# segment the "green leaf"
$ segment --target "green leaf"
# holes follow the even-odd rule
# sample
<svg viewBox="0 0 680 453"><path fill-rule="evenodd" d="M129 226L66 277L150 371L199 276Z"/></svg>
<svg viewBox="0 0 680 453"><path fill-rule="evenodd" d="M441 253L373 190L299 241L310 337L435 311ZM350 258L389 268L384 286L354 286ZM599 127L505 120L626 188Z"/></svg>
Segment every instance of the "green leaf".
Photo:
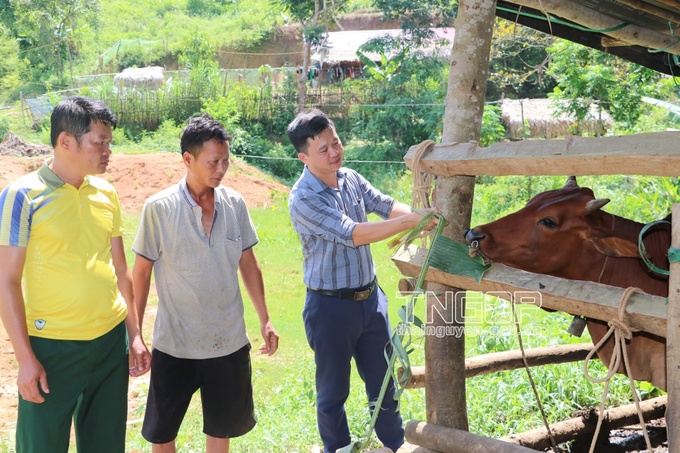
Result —
<svg viewBox="0 0 680 453"><path fill-rule="evenodd" d="M435 239L431 247L430 266L451 274L466 276L475 278L478 283L485 273L491 266L491 264L484 264L484 260L479 256L473 258L469 256L468 247L439 234Z"/></svg>

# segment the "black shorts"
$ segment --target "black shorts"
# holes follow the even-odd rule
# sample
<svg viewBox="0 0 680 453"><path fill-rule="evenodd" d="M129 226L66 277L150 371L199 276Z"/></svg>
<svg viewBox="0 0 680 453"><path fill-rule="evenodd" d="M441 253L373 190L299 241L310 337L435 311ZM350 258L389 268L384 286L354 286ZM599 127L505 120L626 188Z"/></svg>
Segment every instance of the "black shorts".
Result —
<svg viewBox="0 0 680 453"><path fill-rule="evenodd" d="M254 410L251 378L250 343L239 350L227 356L201 360L175 358L156 349L153 350L149 392L142 430L143 437L149 442L159 444L171 442L175 439L194 393L200 388L203 414L203 432L207 435L218 438L231 438L244 435L255 426Z"/></svg>

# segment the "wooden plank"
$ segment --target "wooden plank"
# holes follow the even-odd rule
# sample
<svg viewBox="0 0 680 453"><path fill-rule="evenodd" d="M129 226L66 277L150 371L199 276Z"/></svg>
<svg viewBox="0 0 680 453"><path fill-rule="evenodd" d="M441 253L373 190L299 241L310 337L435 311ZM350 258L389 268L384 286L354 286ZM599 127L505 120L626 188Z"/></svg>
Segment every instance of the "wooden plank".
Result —
<svg viewBox="0 0 680 453"><path fill-rule="evenodd" d="M669 453L680 453L680 263L671 261L669 282L668 329L666 356L667 366L667 377L668 409L667 413L668 449ZM680 249L680 220L680 204L675 203L672 208L673 220L671 238L671 248Z"/></svg>
<svg viewBox="0 0 680 453"><path fill-rule="evenodd" d="M516 175L641 175L680 176L680 163L678 147L680 132L663 132L599 138L576 137L554 140L531 140L495 143L485 148L473 143L437 144L432 151L422 158L420 164L421 171L442 176L467 175L489 175L493 176ZM415 146L412 146L404 157L406 164L412 169Z"/></svg>
<svg viewBox="0 0 680 453"><path fill-rule="evenodd" d="M524 364L521 351L513 350L485 354L465 359L465 377L469 378L486 374L523 368ZM593 343L582 343L580 344L570 344L526 349L525 354L527 362L530 367L552 364L565 363L584 360L593 347ZM406 387L410 389L425 387L425 366L415 366L411 368L412 375ZM403 368L399 368L397 372L400 378L403 373Z"/></svg>
<svg viewBox="0 0 680 453"><path fill-rule="evenodd" d="M428 269L425 280L444 284L452 287L484 292L495 291L500 298L505 293L510 299L513 295L523 298L523 302L529 302L532 297L544 308L562 311L591 318L607 321L618 318L617 313L621 298L625 289L591 282L568 280L541 274L537 274L515 269L499 264L495 264L486 273L479 284L474 278L450 274L432 267ZM626 321L631 328L648 332L666 338L666 319L667 311L666 298L636 293L629 299ZM403 275L415 277L419 274L428 250L412 245L407 248L401 247L392 258ZM442 305L445 299L441 296Z"/></svg>

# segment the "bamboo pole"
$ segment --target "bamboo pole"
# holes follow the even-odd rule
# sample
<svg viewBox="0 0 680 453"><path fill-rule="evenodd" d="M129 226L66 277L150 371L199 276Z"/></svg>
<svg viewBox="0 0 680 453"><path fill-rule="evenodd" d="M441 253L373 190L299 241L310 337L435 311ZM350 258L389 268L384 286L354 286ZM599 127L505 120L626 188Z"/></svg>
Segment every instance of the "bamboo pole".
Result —
<svg viewBox="0 0 680 453"><path fill-rule="evenodd" d="M555 423L550 425L552 435L558 444L563 443L585 434L594 433L597 423L597 414L594 409L592 413ZM536 450L542 450L552 447L546 428L542 427L537 429L504 437L502 441L514 443ZM638 424L639 420L635 404L630 404L605 411L605 423L608 429L615 429L634 424ZM645 421L663 418L666 409L667 397L664 396L643 401L639 404Z"/></svg>
<svg viewBox="0 0 680 453"><path fill-rule="evenodd" d="M407 423L405 430L405 435L408 442L437 452L454 453L534 453L536 451L522 446L494 439L481 436L457 429L444 427L415 420Z"/></svg>
<svg viewBox="0 0 680 453"><path fill-rule="evenodd" d="M670 266L669 289L667 323L667 350L666 348L668 407L668 411L666 415L668 435L668 453L680 453L680 263L671 261ZM671 249L680 249L680 204L676 203L672 208L672 218Z"/></svg>
<svg viewBox="0 0 680 453"><path fill-rule="evenodd" d="M516 350L491 353L465 359L465 377L469 378L496 372L518 369L524 367L521 351ZM592 343L583 343L534 348L525 350L526 359L530 367L551 364L565 363L584 360L593 347ZM406 387L410 389L421 388L425 386L426 367L422 366L411 367L412 376ZM403 373L403 369L399 368L398 373L400 377Z"/></svg>

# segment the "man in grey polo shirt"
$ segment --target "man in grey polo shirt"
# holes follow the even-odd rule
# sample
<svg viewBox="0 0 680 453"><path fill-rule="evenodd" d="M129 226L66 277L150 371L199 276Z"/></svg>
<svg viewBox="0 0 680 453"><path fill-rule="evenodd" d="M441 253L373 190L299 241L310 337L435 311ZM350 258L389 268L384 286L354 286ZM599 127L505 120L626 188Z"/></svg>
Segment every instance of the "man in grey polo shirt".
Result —
<svg viewBox="0 0 680 453"><path fill-rule="evenodd" d="M250 346L245 327L243 303L239 287L238 270L259 318L263 342L259 351L271 355L278 349L278 335L269 318L261 270L253 250L258 238L244 201L240 194L220 184L229 166L229 138L222 124L206 115L190 120L181 137L182 160L188 172L180 182L149 198L145 204L133 249L137 256L132 275L141 322L147 301L153 269L158 295L158 308L152 337L153 349L150 386L142 433L152 445L153 453L174 452L176 436L193 394L201 389L207 453L229 451L229 438L244 435L255 426L251 383Z"/></svg>
<svg viewBox="0 0 680 453"><path fill-rule="evenodd" d="M409 206L381 193L357 172L342 167L344 149L331 120L318 109L298 114L288 128L288 136L305 168L290 192L289 207L292 223L302 243L304 278L307 289L303 318L308 341L316 356L317 422L325 453L331 453L350 444L350 436L344 405L350 391L350 361L354 358L360 376L364 381L369 402L374 403L378 396L387 370L384 349L390 350L390 329L387 311L387 298L376 281L375 268L369 245L415 227L424 216L411 211ZM405 442L401 416L394 398L394 387L391 381L375 426L376 435L386 447L395 451ZM367 222L367 214L372 212L386 220ZM435 220L426 227L430 228L437 224Z"/></svg>

